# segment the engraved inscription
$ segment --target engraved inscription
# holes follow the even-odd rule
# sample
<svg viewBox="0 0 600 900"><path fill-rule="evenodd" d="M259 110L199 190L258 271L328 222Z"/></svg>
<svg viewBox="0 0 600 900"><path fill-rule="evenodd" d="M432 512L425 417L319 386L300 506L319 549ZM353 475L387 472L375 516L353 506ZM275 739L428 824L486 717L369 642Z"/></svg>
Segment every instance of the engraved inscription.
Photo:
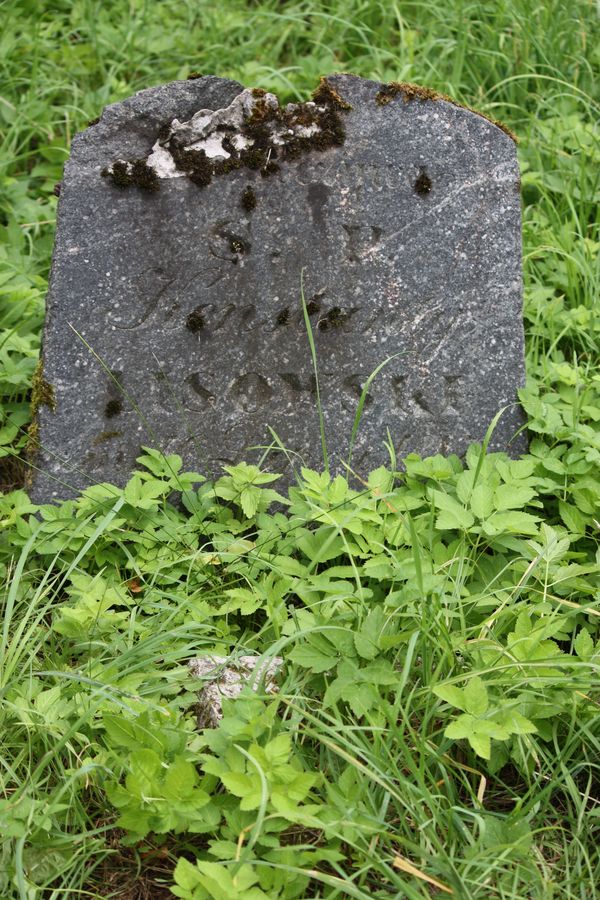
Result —
<svg viewBox="0 0 600 900"><path fill-rule="evenodd" d="M392 380L393 397L398 410L406 414L409 418L418 419L428 418L434 420L441 420L445 418L458 416L459 394L460 375L442 375L434 380L430 380L418 387L410 383L410 378L406 376L395 376Z"/></svg>
<svg viewBox="0 0 600 900"><path fill-rule="evenodd" d="M318 229L322 231L326 230L325 210L331 191L325 184L319 183L312 183L308 185L307 197L311 211L313 225Z"/></svg>
<svg viewBox="0 0 600 900"><path fill-rule="evenodd" d="M258 373L250 372L241 376L234 381L229 391L229 395L237 407L246 412L254 412L271 399L273 391L266 379Z"/></svg>
<svg viewBox="0 0 600 900"><path fill-rule="evenodd" d="M211 230L208 244L210 252L215 258L220 259L235 265L239 262L240 257L250 252L251 246L247 221L223 220L216 224Z"/></svg>
<svg viewBox="0 0 600 900"><path fill-rule="evenodd" d="M360 400L367 376L360 374L354 374L344 378L341 387L341 401L343 408L350 412L354 413ZM364 404L364 408L368 408L372 402L371 392L367 392Z"/></svg>
<svg viewBox="0 0 600 900"><path fill-rule="evenodd" d="M189 386L197 397L203 402L200 406L214 406L216 399L214 393L203 385L200 380L200 373L194 372L185 379L185 384Z"/></svg>
<svg viewBox="0 0 600 900"><path fill-rule="evenodd" d="M287 387L296 393L308 393L312 395L316 395L316 379L313 373L308 380L302 381L300 377L297 373L279 373L279 376Z"/></svg>
<svg viewBox="0 0 600 900"><path fill-rule="evenodd" d="M123 392L121 388L123 374L121 371L111 370L107 387L107 397L104 409L104 415L106 419L111 419L120 414L123 410Z"/></svg>

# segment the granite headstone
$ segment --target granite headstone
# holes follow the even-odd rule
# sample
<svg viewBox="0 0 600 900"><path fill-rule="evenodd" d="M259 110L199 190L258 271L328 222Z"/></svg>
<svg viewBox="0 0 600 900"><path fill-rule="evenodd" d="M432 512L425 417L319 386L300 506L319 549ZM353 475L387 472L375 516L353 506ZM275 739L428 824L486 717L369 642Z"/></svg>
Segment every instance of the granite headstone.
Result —
<svg viewBox="0 0 600 900"><path fill-rule="evenodd" d="M361 475L390 459L383 443L390 437L399 459L408 453L463 453L471 441L481 440L498 409L508 406L493 435L492 447L518 454L525 439L510 442L524 421L515 396L524 379L519 178L514 139L499 124L430 91L410 84L381 84L346 74L323 78L311 101L281 106L274 95L211 76L173 83L141 92L104 110L100 120L75 137L62 185L43 348L42 402L36 412L39 444L32 495L38 500L60 499L98 480L124 485L144 444L183 456L186 466L215 477L223 464L258 460L266 447L276 445L266 464L275 472L302 464L323 468L316 381L309 341L309 323L315 344L320 402L332 468L343 471L359 401L370 374L387 361L370 384L350 464Z"/></svg>

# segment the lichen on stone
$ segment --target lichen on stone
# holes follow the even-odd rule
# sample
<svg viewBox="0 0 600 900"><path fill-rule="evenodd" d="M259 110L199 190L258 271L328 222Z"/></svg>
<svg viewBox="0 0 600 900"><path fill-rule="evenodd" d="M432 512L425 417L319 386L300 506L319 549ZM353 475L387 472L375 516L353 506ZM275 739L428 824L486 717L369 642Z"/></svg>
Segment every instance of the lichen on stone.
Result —
<svg viewBox="0 0 600 900"><path fill-rule="evenodd" d="M322 151L344 144L345 131L340 113L351 108L329 84L326 79L322 79L311 100L304 103L290 103L282 107L274 94L261 89L245 89L225 108L215 110L200 109L187 121L174 120L161 126L147 159L128 160L118 159L101 172L119 187L137 186L154 192L164 178L186 177L200 188L208 186L213 178L241 168L253 170L264 176L276 175L280 170L281 163L311 151Z"/></svg>

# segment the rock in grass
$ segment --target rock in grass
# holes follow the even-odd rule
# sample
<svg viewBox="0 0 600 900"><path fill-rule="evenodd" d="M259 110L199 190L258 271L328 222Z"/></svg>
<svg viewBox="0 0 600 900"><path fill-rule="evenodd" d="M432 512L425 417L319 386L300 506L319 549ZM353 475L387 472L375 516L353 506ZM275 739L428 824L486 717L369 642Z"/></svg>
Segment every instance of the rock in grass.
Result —
<svg viewBox="0 0 600 900"><path fill-rule="evenodd" d="M105 110L99 122L75 137L63 179L43 350L45 383L52 387L55 404L37 408L38 468L32 495L38 500L60 499L96 481L126 482L143 444L181 455L186 466L217 476L222 464L256 460L271 443L276 447L266 464L277 472L304 463L321 469L323 461L317 389L308 331L314 340L325 437L332 467L343 472L359 404L365 402L350 464L362 475L389 459L384 443L389 433L399 459L408 453L463 453L470 442L482 439L494 414L508 405L491 441L494 448L523 450L523 439L509 443L524 420L515 397L524 377L521 278L519 175L513 137L485 117L415 85L384 85L346 74L324 78L310 102L282 106L274 95L211 76L146 90ZM371 372L386 363L363 393Z"/></svg>
<svg viewBox="0 0 600 900"><path fill-rule="evenodd" d="M258 656L245 655L237 657L207 656L190 660L188 664L191 675L205 679L205 685L198 693L197 722L199 728L210 727L217 727L223 716L222 707L222 699L232 699L239 696L245 686L250 685L253 691L262 690L267 693L276 693L278 689L276 678L283 665L283 660L280 656L267 659Z"/></svg>

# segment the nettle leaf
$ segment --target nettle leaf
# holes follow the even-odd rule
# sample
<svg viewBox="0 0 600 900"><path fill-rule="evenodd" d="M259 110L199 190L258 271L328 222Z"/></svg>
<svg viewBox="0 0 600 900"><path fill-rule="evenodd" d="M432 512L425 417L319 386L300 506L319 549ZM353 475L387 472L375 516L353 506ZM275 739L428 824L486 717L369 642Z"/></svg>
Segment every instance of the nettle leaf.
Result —
<svg viewBox="0 0 600 900"><path fill-rule="evenodd" d="M436 520L436 527L441 530L464 530L468 529L473 525L475 520L473 514L449 495L439 491L433 491L433 497L436 507L440 512Z"/></svg>
<svg viewBox="0 0 600 900"><path fill-rule="evenodd" d="M467 711L473 715L478 716L484 715L488 708L488 697L486 688L482 680L479 676L475 676L469 680L463 692Z"/></svg>
<svg viewBox="0 0 600 900"><path fill-rule="evenodd" d="M506 708L502 708L494 717L500 726L504 728L512 734L531 734L536 733L538 729L530 720L520 713L513 709Z"/></svg>
<svg viewBox="0 0 600 900"><path fill-rule="evenodd" d="M594 643L589 633L586 629L582 629L574 640L573 645L575 652L580 659L587 661L591 659L594 654Z"/></svg>
<svg viewBox="0 0 600 900"><path fill-rule="evenodd" d="M456 686L447 684L449 685L438 685L433 688L433 692L441 699L453 706L465 711L467 708L466 699L464 695L464 691Z"/></svg>
<svg viewBox="0 0 600 900"><path fill-rule="evenodd" d="M230 612L238 612L242 615L250 615L260 608L263 602L262 598L257 593L245 588L226 589L224 593L229 599L219 607L219 612L223 614Z"/></svg>
<svg viewBox="0 0 600 900"><path fill-rule="evenodd" d="M316 673L321 673L331 670L338 663L338 655L325 653L308 643L296 646L289 655L289 659L296 664L309 669Z"/></svg>
<svg viewBox="0 0 600 900"><path fill-rule="evenodd" d="M498 486L494 492L493 499L495 508L500 511L515 509L520 509L528 503L535 495L536 491L529 486L512 482Z"/></svg>
<svg viewBox="0 0 600 900"><path fill-rule="evenodd" d="M490 759L491 753L491 739L506 740L510 735L510 731L499 723L489 719L480 719L466 712L449 724L444 731L445 736L452 739L467 739L473 750L480 756L486 759Z"/></svg>
<svg viewBox="0 0 600 900"><path fill-rule="evenodd" d="M158 478L165 476L169 478L177 474L180 470L182 466L182 459L178 454L166 455L158 450L146 447L142 447L144 454L136 458L136 461L149 470L152 474Z"/></svg>
<svg viewBox="0 0 600 900"><path fill-rule="evenodd" d="M164 778L164 796L168 799L187 799L195 787L198 779L197 773L192 763L180 757L173 762L168 768ZM194 800L199 799L197 790L194 794ZM210 799L207 794L205 803Z"/></svg>
<svg viewBox="0 0 600 900"><path fill-rule="evenodd" d="M258 509L261 498L261 488L245 487L240 494L239 501L245 516L249 519L254 517Z"/></svg>
<svg viewBox="0 0 600 900"><path fill-rule="evenodd" d="M146 481L142 481L141 477L136 474L129 481L124 490L124 497L127 503L136 508L141 509L153 509L157 504L157 498L165 494L170 488L164 481L160 481L152 479Z"/></svg>
<svg viewBox="0 0 600 900"><path fill-rule="evenodd" d="M379 647L378 643L384 624L384 614L381 607L374 607L368 614L362 623L358 632L354 634L354 644L357 652L362 658L370 660L375 658L379 652Z"/></svg>
<svg viewBox="0 0 600 900"><path fill-rule="evenodd" d="M536 535L538 532L537 524L540 518L520 511L504 511L494 513L483 523L482 528L485 534L492 537L503 533L516 534Z"/></svg>
<svg viewBox="0 0 600 900"><path fill-rule="evenodd" d="M470 500L470 508L478 519L487 519L492 513L494 509L493 492L490 486L486 484L478 484L473 490Z"/></svg>

